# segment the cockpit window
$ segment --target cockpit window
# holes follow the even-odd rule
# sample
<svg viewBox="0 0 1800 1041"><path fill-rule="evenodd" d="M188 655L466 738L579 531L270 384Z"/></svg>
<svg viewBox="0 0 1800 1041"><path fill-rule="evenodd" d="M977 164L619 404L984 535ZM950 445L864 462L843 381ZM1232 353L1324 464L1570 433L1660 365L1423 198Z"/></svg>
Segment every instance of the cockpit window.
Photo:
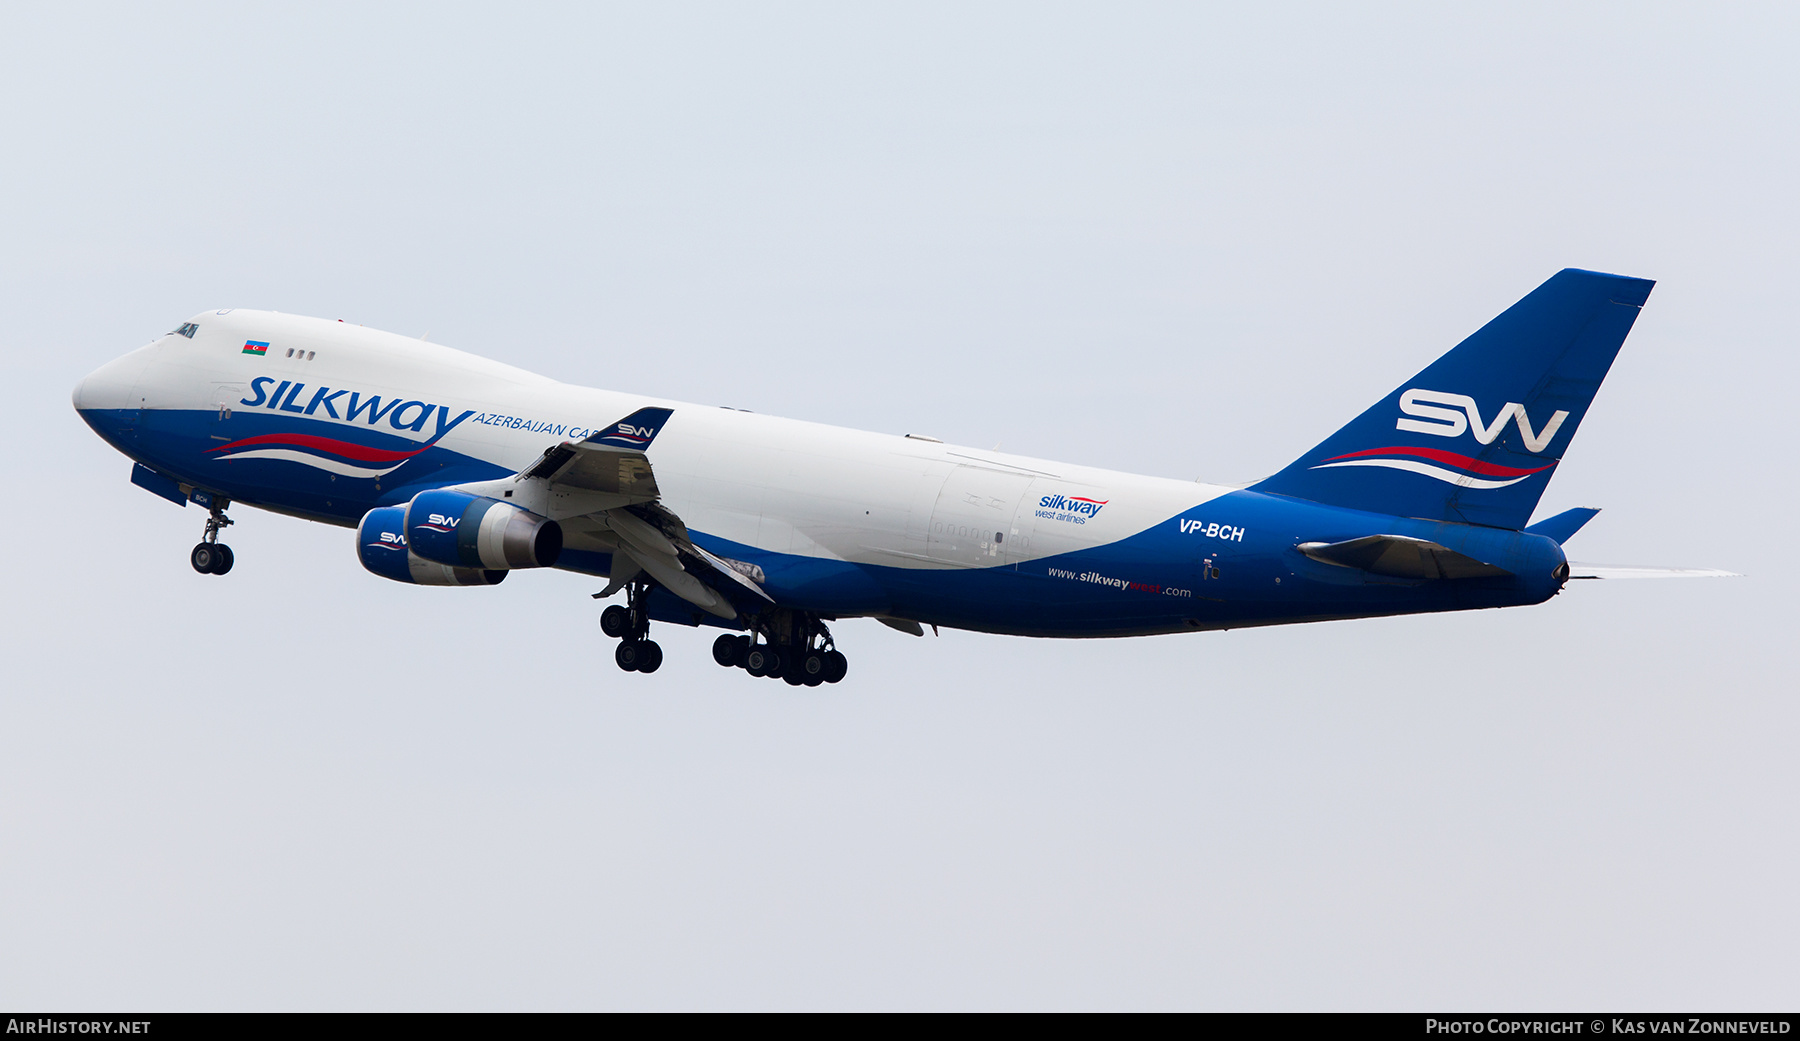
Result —
<svg viewBox="0 0 1800 1041"><path fill-rule="evenodd" d="M179 328L173 331L173 334L192 339L198 329L198 324L189 322L182 324Z"/></svg>

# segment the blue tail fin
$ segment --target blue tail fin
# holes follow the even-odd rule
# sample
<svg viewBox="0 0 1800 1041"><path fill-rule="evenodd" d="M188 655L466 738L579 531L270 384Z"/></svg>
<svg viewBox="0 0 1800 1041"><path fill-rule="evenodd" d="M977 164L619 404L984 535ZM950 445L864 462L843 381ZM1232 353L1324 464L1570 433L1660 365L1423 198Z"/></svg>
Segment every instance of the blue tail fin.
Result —
<svg viewBox="0 0 1800 1041"><path fill-rule="evenodd" d="M1374 512L1519 529L1525 526L1654 284L1653 281L1566 268L1285 469L1252 489Z"/></svg>

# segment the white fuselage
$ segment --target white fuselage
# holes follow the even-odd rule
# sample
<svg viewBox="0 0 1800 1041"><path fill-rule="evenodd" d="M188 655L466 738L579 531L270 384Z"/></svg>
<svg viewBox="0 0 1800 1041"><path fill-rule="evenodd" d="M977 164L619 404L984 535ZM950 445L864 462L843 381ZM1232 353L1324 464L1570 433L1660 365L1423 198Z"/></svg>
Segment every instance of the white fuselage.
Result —
<svg viewBox="0 0 1800 1041"><path fill-rule="evenodd" d="M311 430L425 443L440 431L434 449L489 465L495 476L524 468L553 444L580 440L608 422L648 405L668 406L674 414L655 443L653 462L664 503L695 532L769 554L915 571L1007 568L1116 543L1228 493L1226 488L997 453L908 436L881 434L566 384L443 346L340 322L242 309L195 315L193 335L170 335L98 371L76 390L81 411L127 408L207 418L211 444L234 443L259 423L287 420ZM209 458L196 430L193 446L172 445L164 457L139 447L156 468L250 504L346 525L372 505L403 501L434 476L281 446L237 447L230 456ZM266 488L271 465L331 482L343 492L325 507ZM1198 551L1171 576L1133 575L1118 580L1190 588ZM566 523L570 549L605 549L585 537L579 518ZM261 482L232 480L252 460L264 464ZM245 353L248 343L267 343L264 354Z"/></svg>

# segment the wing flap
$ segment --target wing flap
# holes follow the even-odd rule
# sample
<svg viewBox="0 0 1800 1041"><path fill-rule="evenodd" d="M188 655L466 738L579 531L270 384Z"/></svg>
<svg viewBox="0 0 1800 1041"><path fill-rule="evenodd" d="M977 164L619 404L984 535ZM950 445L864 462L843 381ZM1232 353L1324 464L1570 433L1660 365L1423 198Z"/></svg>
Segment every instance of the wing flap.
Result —
<svg viewBox="0 0 1800 1041"><path fill-rule="evenodd" d="M623 507L604 511L597 515L626 542L640 551L673 561L679 557L679 551L674 543L663 532Z"/></svg>
<svg viewBox="0 0 1800 1041"><path fill-rule="evenodd" d="M752 565L719 557L699 546L690 542L689 546L694 552L712 566L717 572L758 597L770 603L776 602L756 583L762 574L761 568Z"/></svg>
<svg viewBox="0 0 1800 1041"><path fill-rule="evenodd" d="M737 611L722 595L683 569L677 560L660 558L655 554L645 552L628 543L621 543L620 550L661 585L677 596L712 614L727 619L736 619Z"/></svg>

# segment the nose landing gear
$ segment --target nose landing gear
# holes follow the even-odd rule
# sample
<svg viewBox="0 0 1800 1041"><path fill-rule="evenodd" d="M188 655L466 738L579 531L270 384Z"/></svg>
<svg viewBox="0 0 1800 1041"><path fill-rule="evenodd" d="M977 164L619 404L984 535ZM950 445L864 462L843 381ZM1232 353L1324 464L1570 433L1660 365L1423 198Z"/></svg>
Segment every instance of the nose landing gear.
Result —
<svg viewBox="0 0 1800 1041"><path fill-rule="evenodd" d="M234 523L224 512L230 502L220 499L211 507L202 541L190 551L190 563L196 571L202 574L223 575L230 571L234 563L234 554L230 547L217 542L219 531Z"/></svg>

